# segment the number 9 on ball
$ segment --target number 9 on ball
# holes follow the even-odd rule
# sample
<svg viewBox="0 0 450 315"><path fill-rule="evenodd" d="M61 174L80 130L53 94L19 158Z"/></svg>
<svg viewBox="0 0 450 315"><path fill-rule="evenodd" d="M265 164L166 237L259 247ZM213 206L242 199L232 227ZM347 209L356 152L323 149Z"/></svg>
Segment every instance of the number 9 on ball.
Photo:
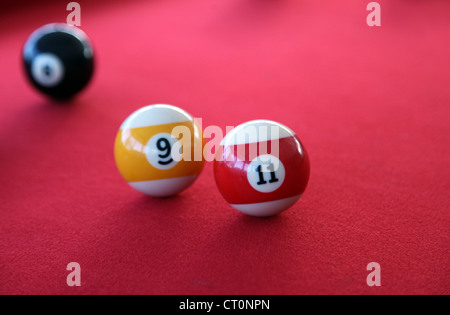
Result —
<svg viewBox="0 0 450 315"><path fill-rule="evenodd" d="M187 112L175 106L159 104L144 107L133 113L124 121L117 134L115 144L115 158L118 169L123 178L135 189L145 194L157 197L163 197L175 195L190 186L201 173L205 162L203 156L204 139L201 128Z"/></svg>

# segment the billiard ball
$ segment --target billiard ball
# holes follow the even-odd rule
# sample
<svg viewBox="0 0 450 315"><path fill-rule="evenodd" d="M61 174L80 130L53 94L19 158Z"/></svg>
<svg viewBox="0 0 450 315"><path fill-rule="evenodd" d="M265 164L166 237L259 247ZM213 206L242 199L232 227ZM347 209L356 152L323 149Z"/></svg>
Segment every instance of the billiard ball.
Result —
<svg viewBox="0 0 450 315"><path fill-rule="evenodd" d="M200 174L204 166L205 161L203 157L204 138L201 128L190 114L178 107L162 104L158 104L141 108L129 116L122 124L117 134L115 142L115 161L120 173L130 186L144 194L157 197L163 197L175 195L190 186Z"/></svg>
<svg viewBox="0 0 450 315"><path fill-rule="evenodd" d="M61 100L66 100L71 98L85 87L89 82L93 74L94 68L94 55L92 46L90 41L86 34L76 27L65 24L58 23L54 23L43 26L32 33L25 44L23 50L23 62L26 75L33 86L46 95L54 99Z"/></svg>
<svg viewBox="0 0 450 315"><path fill-rule="evenodd" d="M310 167L308 154L299 139L293 131L282 124L266 120L255 120L240 125L233 129L224 137L217 152L214 167L215 180L220 192L228 203L236 209L248 215L263 217L272 216L282 212L296 203L305 190L309 179Z"/></svg>

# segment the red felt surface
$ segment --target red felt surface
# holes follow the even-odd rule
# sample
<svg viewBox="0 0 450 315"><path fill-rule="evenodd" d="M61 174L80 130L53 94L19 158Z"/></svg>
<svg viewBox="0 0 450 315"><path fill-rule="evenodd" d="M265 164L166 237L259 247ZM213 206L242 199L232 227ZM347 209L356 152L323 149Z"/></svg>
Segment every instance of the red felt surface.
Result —
<svg viewBox="0 0 450 315"><path fill-rule="evenodd" d="M293 294L316 293L375 294L450 293L449 227L450 53L450 1L382 0L382 27L370 29L366 24L366 0L338 1L290 0L207 0L155 1L80 1L82 8L82 27L95 43L98 65L95 77L89 88L68 106L54 105L29 88L20 67L20 48L32 30L49 22L65 22L65 5L54 2L35 2L0 10L0 245L0 293L59 293L68 294L111 293L185 294ZM113 157L114 136L124 117L143 105L162 102L177 105L203 119L203 125L235 126L251 119L263 118L278 121L294 129L307 149L311 160L311 179L301 202L278 217L263 219L247 217L229 207L215 187L211 162L195 184L178 197L166 199L147 198L129 188L115 168ZM66 284L68 262L78 262L82 269L82 287L70 289ZM382 267L382 288L368 288L366 265L377 261Z"/></svg>

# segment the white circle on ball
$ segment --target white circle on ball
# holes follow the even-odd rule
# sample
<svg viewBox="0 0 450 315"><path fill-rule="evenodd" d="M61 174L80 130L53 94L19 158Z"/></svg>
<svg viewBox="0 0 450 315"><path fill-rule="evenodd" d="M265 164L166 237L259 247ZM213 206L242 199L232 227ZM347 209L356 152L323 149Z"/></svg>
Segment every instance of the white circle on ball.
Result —
<svg viewBox="0 0 450 315"><path fill-rule="evenodd" d="M263 193L269 193L275 191L280 188L284 181L286 175L284 166L282 162L276 157L272 155L268 154L264 154L259 156L252 160L247 169L247 178L251 186L256 190Z"/></svg>
<svg viewBox="0 0 450 315"><path fill-rule="evenodd" d="M64 66L61 60L56 55L49 53L42 53L35 57L33 61L32 60L31 70L33 78L41 85L45 87L53 87L58 85L62 81L65 71Z"/></svg>
<svg viewBox="0 0 450 315"><path fill-rule="evenodd" d="M175 166L181 160L182 156L182 148L181 144L177 138L172 135L168 133L160 133L153 136L147 143L145 147L144 152L149 163L155 168L164 170L169 169Z"/></svg>

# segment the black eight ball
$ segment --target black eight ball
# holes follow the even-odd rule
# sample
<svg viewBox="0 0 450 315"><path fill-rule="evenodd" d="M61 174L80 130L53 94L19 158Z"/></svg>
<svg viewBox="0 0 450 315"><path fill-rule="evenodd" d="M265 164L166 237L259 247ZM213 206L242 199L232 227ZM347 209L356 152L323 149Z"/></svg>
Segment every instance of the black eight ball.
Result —
<svg viewBox="0 0 450 315"><path fill-rule="evenodd" d="M90 41L86 34L78 28L64 24L55 23L46 25L38 29L30 36L25 45L23 51L23 60L26 74L33 86L43 93L52 98L59 100L66 100L71 98L85 87L89 82L93 74L94 68L94 52Z"/></svg>

